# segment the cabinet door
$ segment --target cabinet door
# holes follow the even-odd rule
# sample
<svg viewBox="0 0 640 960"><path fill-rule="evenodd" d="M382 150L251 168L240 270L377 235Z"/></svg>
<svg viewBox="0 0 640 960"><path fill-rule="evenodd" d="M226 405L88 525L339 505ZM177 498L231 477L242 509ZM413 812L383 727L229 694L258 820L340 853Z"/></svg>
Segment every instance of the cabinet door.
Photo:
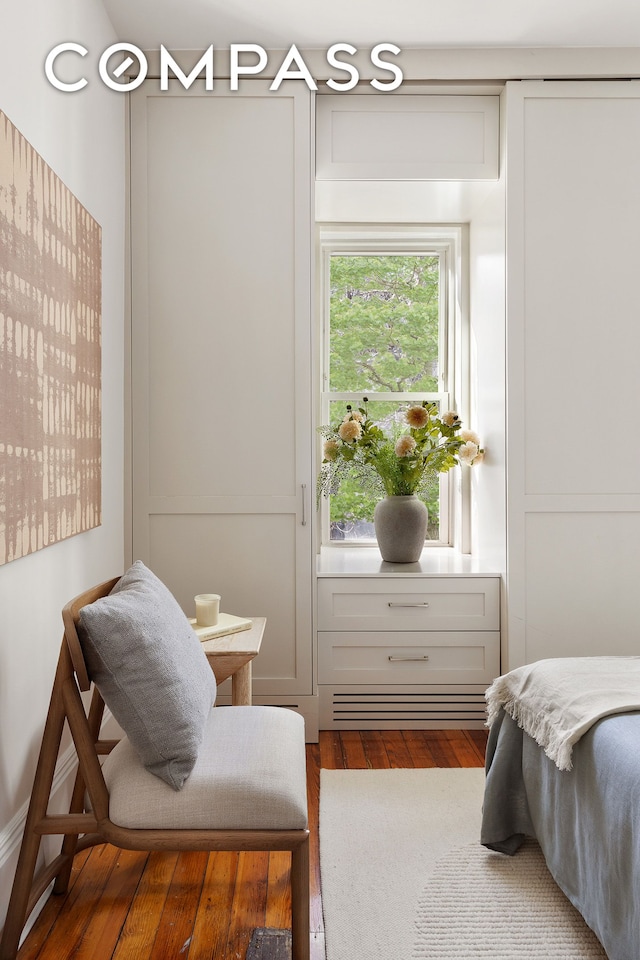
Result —
<svg viewBox="0 0 640 960"><path fill-rule="evenodd" d="M633 439L640 416L637 357L640 352L640 287L637 282L640 259L640 86L639 82L509 82L506 90L508 378L507 387L509 668L544 657L607 654L638 654L640 558L640 447Z"/></svg>
<svg viewBox="0 0 640 960"><path fill-rule="evenodd" d="M261 652L254 665L255 694L311 694L311 494L310 299L311 225L311 98L306 88L270 93L265 82L250 79L237 92L184 89L175 81L166 93L150 83L133 93L131 106L132 376L132 554L144 560L167 584L191 616L198 592L218 592L223 612L268 618Z"/></svg>

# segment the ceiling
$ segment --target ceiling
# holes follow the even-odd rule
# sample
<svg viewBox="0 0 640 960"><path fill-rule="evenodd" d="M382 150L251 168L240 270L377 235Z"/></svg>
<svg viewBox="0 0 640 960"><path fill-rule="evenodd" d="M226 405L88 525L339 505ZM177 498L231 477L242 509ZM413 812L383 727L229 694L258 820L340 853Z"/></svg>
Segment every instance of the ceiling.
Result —
<svg viewBox="0 0 640 960"><path fill-rule="evenodd" d="M293 42L301 49L325 49L335 42L348 42L359 48L386 41L402 47L640 47L640 0L436 0L286 0L103 0L119 39L151 50L162 44L171 49L203 50L211 44L219 50L233 43L253 43L272 49L288 48Z"/></svg>

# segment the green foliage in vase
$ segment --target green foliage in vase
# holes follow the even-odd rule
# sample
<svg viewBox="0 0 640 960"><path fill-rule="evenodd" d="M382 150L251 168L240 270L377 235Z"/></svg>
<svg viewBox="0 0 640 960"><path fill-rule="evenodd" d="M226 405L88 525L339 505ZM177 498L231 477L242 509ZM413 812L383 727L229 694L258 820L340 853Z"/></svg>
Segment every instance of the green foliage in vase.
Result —
<svg viewBox="0 0 640 960"><path fill-rule="evenodd" d="M323 459L318 482L318 497L336 495L346 477L355 477L363 492L381 496L409 495L417 494L426 499L433 498L438 476L460 463L471 465L480 461L485 453L474 431L464 430L457 414L451 410L440 415L437 404L428 401L400 407L401 425L397 416L390 416L386 422L378 423L368 416L368 401L365 396L362 407L355 410L348 404L342 422L319 428L324 438Z"/></svg>

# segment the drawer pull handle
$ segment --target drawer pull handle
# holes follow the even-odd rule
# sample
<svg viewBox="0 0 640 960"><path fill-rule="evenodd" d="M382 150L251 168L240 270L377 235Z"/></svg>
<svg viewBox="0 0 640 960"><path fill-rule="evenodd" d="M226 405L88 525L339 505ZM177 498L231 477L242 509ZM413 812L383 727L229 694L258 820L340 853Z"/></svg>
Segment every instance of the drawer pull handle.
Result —
<svg viewBox="0 0 640 960"><path fill-rule="evenodd" d="M430 660L428 655L420 656L395 656L389 655L387 659L391 662L395 662L400 661L400 662L419 661L421 662Z"/></svg>
<svg viewBox="0 0 640 960"><path fill-rule="evenodd" d="M389 608L395 607L411 607L428 608L430 603L426 602L395 602L389 601L388 604Z"/></svg>

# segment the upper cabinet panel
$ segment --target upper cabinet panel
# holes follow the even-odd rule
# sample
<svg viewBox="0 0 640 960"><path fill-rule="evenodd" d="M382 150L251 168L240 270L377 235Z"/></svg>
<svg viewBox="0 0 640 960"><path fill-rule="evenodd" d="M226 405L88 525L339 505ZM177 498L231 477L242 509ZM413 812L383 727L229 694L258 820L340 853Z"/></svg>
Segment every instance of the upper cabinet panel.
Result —
<svg viewBox="0 0 640 960"><path fill-rule="evenodd" d="M300 447L294 442L280 443L275 457L273 431L296 411L305 427L298 443L310 448L309 367L310 177L310 96L307 90L270 94L259 80L239 92L208 93L176 87L156 95L141 92L132 102L132 238L135 249L133 355L137 391L134 397L136 475L151 496L298 496Z"/></svg>
<svg viewBox="0 0 640 960"><path fill-rule="evenodd" d="M499 176L499 96L423 96L419 95L343 96L318 96L317 103L316 176L320 180L494 180Z"/></svg>
<svg viewBox="0 0 640 960"><path fill-rule="evenodd" d="M507 100L507 149L509 340L511 353L510 408L522 404L511 420L513 433L508 442L513 466L520 438L524 438L522 491L528 495L640 495L640 450L629 435L640 416L640 397L637 384L637 356L640 348L638 266L640 262L640 83L598 82L509 84ZM569 441L570 434L578 438L574 448Z"/></svg>

